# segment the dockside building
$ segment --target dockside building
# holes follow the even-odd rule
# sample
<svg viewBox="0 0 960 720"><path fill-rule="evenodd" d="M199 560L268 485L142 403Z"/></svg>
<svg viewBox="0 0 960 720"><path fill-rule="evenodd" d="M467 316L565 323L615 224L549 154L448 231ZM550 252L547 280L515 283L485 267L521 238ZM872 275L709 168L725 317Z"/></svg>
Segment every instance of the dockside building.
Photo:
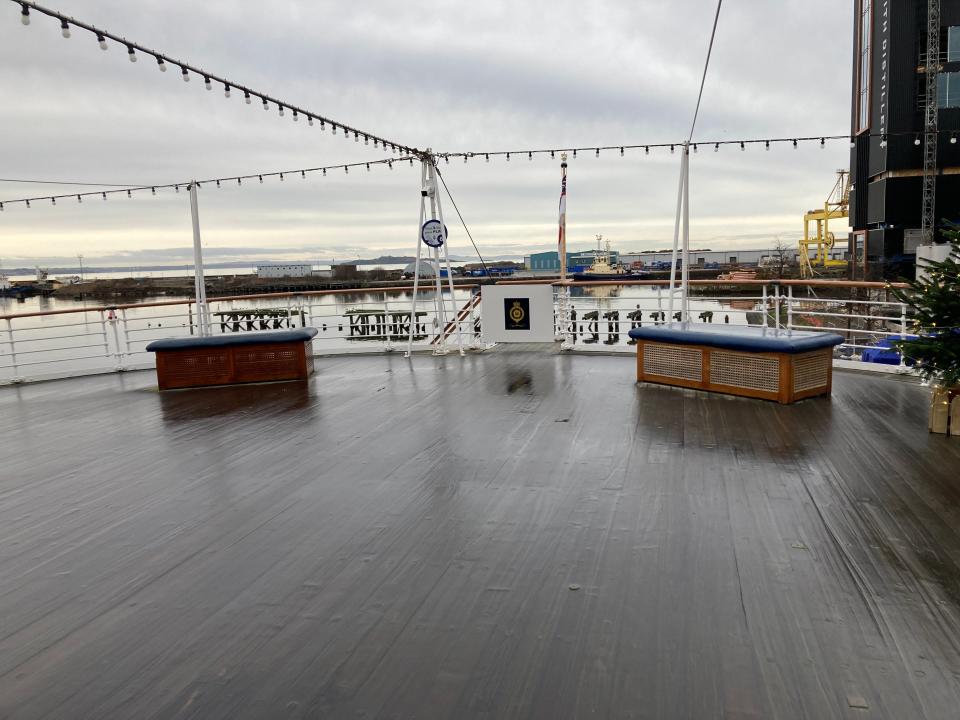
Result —
<svg viewBox="0 0 960 720"><path fill-rule="evenodd" d="M855 0L850 213L855 278L895 273L914 255L921 240L924 157L923 139L926 85L927 43L927 0ZM960 2L945 0L941 1L940 55L938 61L938 114L939 132L936 208L937 238L946 224L960 221L960 143L956 139L960 131Z"/></svg>

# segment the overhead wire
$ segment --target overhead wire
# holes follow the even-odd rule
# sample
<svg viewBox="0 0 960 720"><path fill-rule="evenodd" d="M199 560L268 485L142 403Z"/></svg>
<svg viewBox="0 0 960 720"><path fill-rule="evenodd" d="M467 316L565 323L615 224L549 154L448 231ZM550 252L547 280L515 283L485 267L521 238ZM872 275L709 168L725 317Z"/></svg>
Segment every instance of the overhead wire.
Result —
<svg viewBox="0 0 960 720"><path fill-rule="evenodd" d="M688 143L692 141L695 128L703 95L704 88L711 57L718 24L719 16L722 4L722 0L718 0L716 12L713 23L709 44L696 105L694 114L688 139Z"/></svg>
<svg viewBox="0 0 960 720"><path fill-rule="evenodd" d="M140 184L106 183L100 183L85 181L71 181L49 180L25 179L18 179L0 178L0 182L19 184L37 184L67 186L85 186L100 187L123 188L131 188L138 187Z"/></svg>
<svg viewBox="0 0 960 720"><path fill-rule="evenodd" d="M490 276L485 260L482 256L469 228L466 223L460 210L437 164L434 161L434 168L450 200L452 205L455 210L472 245L483 267L486 277Z"/></svg>

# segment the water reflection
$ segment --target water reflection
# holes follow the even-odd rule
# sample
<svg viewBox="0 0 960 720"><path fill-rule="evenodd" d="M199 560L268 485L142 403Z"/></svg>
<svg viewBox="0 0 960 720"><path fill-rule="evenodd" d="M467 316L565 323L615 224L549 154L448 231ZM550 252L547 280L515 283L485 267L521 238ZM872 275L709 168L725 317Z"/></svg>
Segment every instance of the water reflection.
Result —
<svg viewBox="0 0 960 720"><path fill-rule="evenodd" d="M265 417L295 412L305 417L313 414L314 405L310 381L290 381L273 383L263 383L166 391L159 393L160 403L164 422L168 424L178 424L186 421L217 418L235 418L242 415Z"/></svg>

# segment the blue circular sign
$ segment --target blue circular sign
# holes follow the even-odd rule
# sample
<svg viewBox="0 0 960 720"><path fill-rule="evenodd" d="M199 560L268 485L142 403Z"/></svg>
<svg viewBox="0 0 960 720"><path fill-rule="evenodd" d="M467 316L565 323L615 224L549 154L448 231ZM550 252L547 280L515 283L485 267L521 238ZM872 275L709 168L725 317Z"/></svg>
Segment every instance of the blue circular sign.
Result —
<svg viewBox="0 0 960 720"><path fill-rule="evenodd" d="M438 248L443 245L447 237L447 228L441 224L439 220L433 219L428 221L422 226L421 235L422 241L428 246L434 248Z"/></svg>

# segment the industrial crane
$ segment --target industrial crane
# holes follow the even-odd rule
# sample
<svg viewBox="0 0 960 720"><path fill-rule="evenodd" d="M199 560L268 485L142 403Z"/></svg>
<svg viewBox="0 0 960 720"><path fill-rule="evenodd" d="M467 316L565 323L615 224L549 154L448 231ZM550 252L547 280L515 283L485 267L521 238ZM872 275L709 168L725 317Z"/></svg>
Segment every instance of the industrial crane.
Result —
<svg viewBox="0 0 960 720"><path fill-rule="evenodd" d="M849 171L840 168L837 172L838 177L834 187L828 196L822 208L808 211L804 216L804 233L799 245L799 259L802 278L812 278L814 274L814 265L824 269L832 267L846 267L847 260L830 259L830 253L835 244L835 234L828 229L830 220L847 218L849 207ZM816 235L811 237L810 224L816 222ZM810 252L813 245L817 246L815 258L811 259Z"/></svg>

